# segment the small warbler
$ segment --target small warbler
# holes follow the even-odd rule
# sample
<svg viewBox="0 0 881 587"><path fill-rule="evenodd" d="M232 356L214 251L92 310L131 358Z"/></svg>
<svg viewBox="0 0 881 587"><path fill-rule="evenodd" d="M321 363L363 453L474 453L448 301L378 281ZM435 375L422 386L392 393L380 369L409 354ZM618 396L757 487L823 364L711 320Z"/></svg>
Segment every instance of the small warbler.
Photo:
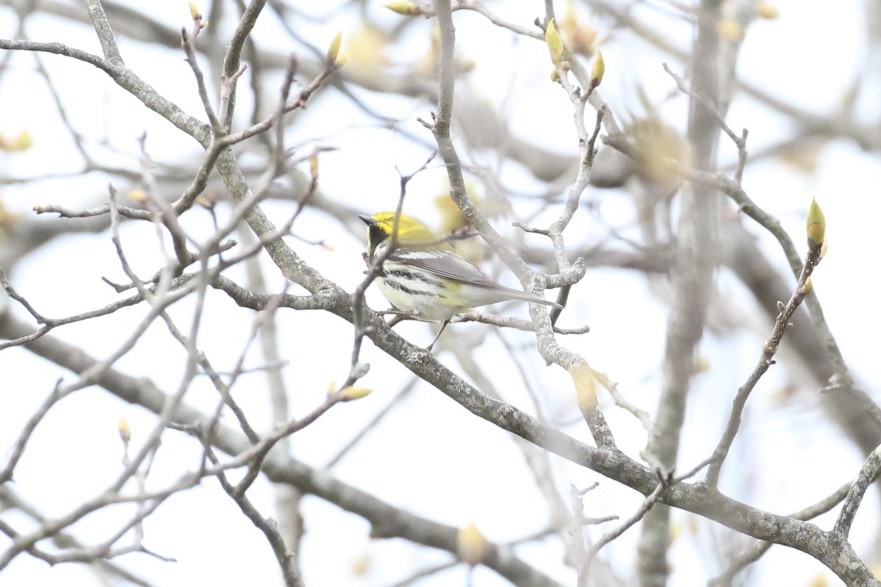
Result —
<svg viewBox="0 0 881 587"><path fill-rule="evenodd" d="M518 300L560 308L562 306L531 293L515 290L496 284L476 267L454 252L453 247L416 219L401 214L398 220L396 246L386 258L377 278L377 285L388 301L398 310L423 320L448 322L455 314L481 306L508 300ZM371 216L361 215L361 219L368 225L368 248L366 260L368 264L386 253L393 240L391 236L395 225L395 212L380 212Z"/></svg>

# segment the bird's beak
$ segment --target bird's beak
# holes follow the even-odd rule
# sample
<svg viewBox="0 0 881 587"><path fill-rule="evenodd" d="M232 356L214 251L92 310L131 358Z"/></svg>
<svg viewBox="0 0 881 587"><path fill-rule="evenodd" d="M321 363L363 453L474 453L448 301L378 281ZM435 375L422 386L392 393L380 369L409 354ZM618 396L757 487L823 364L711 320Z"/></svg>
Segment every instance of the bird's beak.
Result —
<svg viewBox="0 0 881 587"><path fill-rule="evenodd" d="M362 215L358 214L359 218L366 224L369 226L372 226L376 224L376 221L371 217L367 215Z"/></svg>

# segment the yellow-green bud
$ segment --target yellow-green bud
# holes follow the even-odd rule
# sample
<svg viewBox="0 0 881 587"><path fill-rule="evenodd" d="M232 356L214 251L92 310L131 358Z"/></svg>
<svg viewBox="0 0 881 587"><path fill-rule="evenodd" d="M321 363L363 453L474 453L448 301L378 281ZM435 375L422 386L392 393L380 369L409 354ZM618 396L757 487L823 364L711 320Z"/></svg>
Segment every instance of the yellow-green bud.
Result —
<svg viewBox="0 0 881 587"><path fill-rule="evenodd" d="M590 77L590 88L596 88L601 84L605 70L605 65L602 53L600 49L594 59Z"/></svg>
<svg viewBox="0 0 881 587"><path fill-rule="evenodd" d="M350 401L360 399L365 397L373 391L371 389L349 386L339 391L343 401Z"/></svg>
<svg viewBox="0 0 881 587"><path fill-rule="evenodd" d="M562 39L553 18L548 22L545 34L545 40L549 50L552 61L555 65L559 65L563 59L564 49Z"/></svg>
<svg viewBox="0 0 881 587"><path fill-rule="evenodd" d="M188 5L191 17L194 21L201 21L202 19L201 11L200 11L195 2L189 1Z"/></svg>
<svg viewBox="0 0 881 587"><path fill-rule="evenodd" d="M460 559L470 566L475 566L482 560L485 554L487 545L486 540L480 531L474 523L470 523L459 530L457 537L457 548Z"/></svg>
<svg viewBox="0 0 881 587"><path fill-rule="evenodd" d="M415 16L421 14L422 12L419 6L409 1L395 1L386 4L385 7L399 14L406 16Z"/></svg>
<svg viewBox="0 0 881 587"><path fill-rule="evenodd" d="M33 144L33 138L28 130L23 130L14 138L9 138L0 133L0 151L14 152L28 150Z"/></svg>
<svg viewBox="0 0 881 587"><path fill-rule="evenodd" d="M196 198L196 203L205 208L211 211L216 206L217 202L217 196L215 192L211 191L206 191L199 194Z"/></svg>
<svg viewBox="0 0 881 587"><path fill-rule="evenodd" d="M124 417L120 417L117 423L117 429L120 437L125 444L128 444L131 438L131 430L127 421Z"/></svg>
<svg viewBox="0 0 881 587"><path fill-rule="evenodd" d="M596 408L597 403L596 390L596 380L590 367L585 363L577 363L568 369L575 385L578 407L585 416Z"/></svg>
<svg viewBox="0 0 881 587"><path fill-rule="evenodd" d="M821 209L813 198L806 219L806 229L808 244L811 249L822 247L825 240L825 232L826 224L825 217Z"/></svg>
<svg viewBox="0 0 881 587"><path fill-rule="evenodd" d="M759 17L766 19L775 19L779 17L780 11L778 7L770 3L763 0L760 0L756 5L756 12Z"/></svg>
<svg viewBox="0 0 881 587"><path fill-rule="evenodd" d="M22 130L11 143L10 148L11 151L23 151L29 149L33 144L33 138L28 130Z"/></svg>
<svg viewBox="0 0 881 587"><path fill-rule="evenodd" d="M740 23L733 19L724 18L717 21L717 32L721 38L729 42L734 43L740 42L743 38L744 34L744 28Z"/></svg>
<svg viewBox="0 0 881 587"><path fill-rule="evenodd" d="M332 40L327 52L327 57L329 62L336 64L338 58L342 40L341 32L338 32Z"/></svg>
<svg viewBox="0 0 881 587"><path fill-rule="evenodd" d="M813 288L812 279L809 275L806 280L804 285L800 288L799 293L805 296L811 293Z"/></svg>

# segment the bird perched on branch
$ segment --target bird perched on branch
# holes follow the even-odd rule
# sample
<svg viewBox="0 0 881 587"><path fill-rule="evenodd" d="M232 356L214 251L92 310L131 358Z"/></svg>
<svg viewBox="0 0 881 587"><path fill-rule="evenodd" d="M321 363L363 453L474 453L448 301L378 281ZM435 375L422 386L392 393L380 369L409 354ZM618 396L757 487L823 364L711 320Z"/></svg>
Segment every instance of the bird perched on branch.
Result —
<svg viewBox="0 0 881 587"><path fill-rule="evenodd" d="M368 226L367 261L371 266L377 258L385 259L377 277L377 285L388 301L398 310L422 320L443 322L441 333L454 315L481 306L508 300L518 300L559 308L563 306L534 294L505 287L494 282L476 267L455 252L447 240L436 235L420 221L402 214L396 217L396 212L380 212L369 216L359 216ZM396 238L391 237L396 229Z"/></svg>

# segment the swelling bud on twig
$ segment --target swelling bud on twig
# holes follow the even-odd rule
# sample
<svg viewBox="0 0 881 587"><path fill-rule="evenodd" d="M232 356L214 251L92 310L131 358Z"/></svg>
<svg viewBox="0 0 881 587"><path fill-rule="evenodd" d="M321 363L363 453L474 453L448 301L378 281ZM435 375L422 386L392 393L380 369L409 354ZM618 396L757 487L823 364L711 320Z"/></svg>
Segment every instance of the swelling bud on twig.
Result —
<svg viewBox="0 0 881 587"><path fill-rule="evenodd" d="M599 86L602 82L605 70L605 65L602 53L602 50L598 51L593 63L590 76L590 88L593 89Z"/></svg>
<svg viewBox="0 0 881 587"><path fill-rule="evenodd" d="M327 57L328 61L338 67L343 64L343 60L341 60L339 55L342 39L341 32L338 32L332 40L327 52Z"/></svg>
<svg viewBox="0 0 881 587"><path fill-rule="evenodd" d="M814 198L810 205L806 220L806 230L808 246L812 250L823 247L825 239L825 232L826 224L825 217L821 209Z"/></svg>
<svg viewBox="0 0 881 587"><path fill-rule="evenodd" d="M117 428L119 435L123 442L127 445L131 438L131 430L127 421L124 417L120 417L117 423Z"/></svg>
<svg viewBox="0 0 881 587"><path fill-rule="evenodd" d="M812 279L809 275L806 280L804 285L798 290L801 295L807 295L811 293L813 288Z"/></svg>
<svg viewBox="0 0 881 587"><path fill-rule="evenodd" d="M562 65L564 50L562 39L553 18L548 22L545 34L545 41L550 53L551 59L554 65L557 66Z"/></svg>
<svg viewBox="0 0 881 587"><path fill-rule="evenodd" d="M597 404L596 389L596 380L590 367L583 363L578 363L569 368L570 375L573 379L576 391L578 405L581 412L585 416L596 408Z"/></svg>
<svg viewBox="0 0 881 587"><path fill-rule="evenodd" d="M759 17L770 20L778 18L780 11L778 7L762 0L756 3L756 13Z"/></svg>
<svg viewBox="0 0 881 587"><path fill-rule="evenodd" d="M200 9L197 6L195 2L189 2L188 5L191 17L195 21L201 21L202 17Z"/></svg>
<svg viewBox="0 0 881 587"><path fill-rule="evenodd" d="M188 4L190 14L193 21L196 25L197 29L205 29L208 25L208 21L204 20L201 12L196 3L191 1Z"/></svg>
<svg viewBox="0 0 881 587"><path fill-rule="evenodd" d="M33 138L28 130L22 130L17 136L10 138L0 134L0 151L15 152L23 151L29 149L33 144Z"/></svg>
<svg viewBox="0 0 881 587"><path fill-rule="evenodd" d="M738 43L744 38L744 28L740 23L733 19L727 18L722 18L717 23L717 32L723 40L733 43Z"/></svg>
<svg viewBox="0 0 881 587"><path fill-rule="evenodd" d="M420 15L422 12L419 6L409 1L395 1L386 4L385 7L399 14L406 16L413 16Z"/></svg>
<svg viewBox="0 0 881 587"><path fill-rule="evenodd" d="M217 203L217 197L215 192L211 191L203 192L196 197L196 203L205 208L209 210L213 210Z"/></svg>
<svg viewBox="0 0 881 587"><path fill-rule="evenodd" d="M339 392L343 401L351 401L363 398L371 393L373 389L362 388L350 386L343 389Z"/></svg>
<svg viewBox="0 0 881 587"><path fill-rule="evenodd" d="M458 554L461 560L472 567L480 563L485 554L487 545L486 540L480 531L474 523L470 523L459 530L457 537L457 548Z"/></svg>
<svg viewBox="0 0 881 587"><path fill-rule="evenodd" d="M574 0L569 0L567 4L567 8L565 13L558 23L558 28L564 41L566 47L573 53L580 54L589 58L594 54L598 36L598 32L592 26L579 24Z"/></svg>

